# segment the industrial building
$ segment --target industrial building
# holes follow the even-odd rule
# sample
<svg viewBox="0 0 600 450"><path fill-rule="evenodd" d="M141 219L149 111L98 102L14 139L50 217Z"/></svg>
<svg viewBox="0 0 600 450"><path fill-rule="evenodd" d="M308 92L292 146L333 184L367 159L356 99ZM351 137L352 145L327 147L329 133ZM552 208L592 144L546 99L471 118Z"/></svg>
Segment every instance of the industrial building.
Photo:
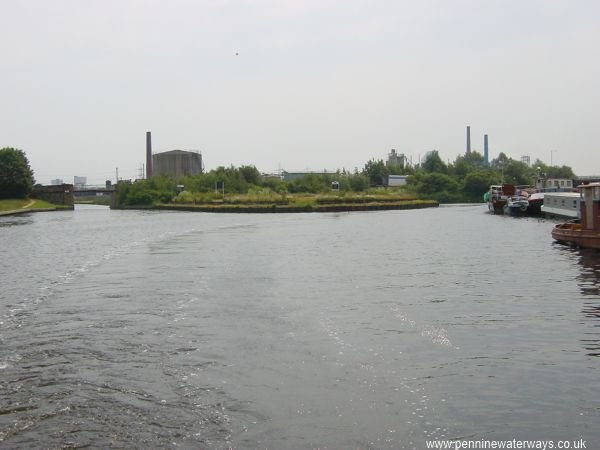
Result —
<svg viewBox="0 0 600 450"><path fill-rule="evenodd" d="M407 180L408 176L406 175L388 175L387 184L387 186L392 187L404 186L407 184Z"/></svg>
<svg viewBox="0 0 600 450"><path fill-rule="evenodd" d="M173 150L160 153L156 153L152 155L152 175L165 175L176 179L186 176L191 176L202 173L202 156L200 152L196 152L179 150Z"/></svg>
<svg viewBox="0 0 600 450"><path fill-rule="evenodd" d="M386 164L387 167L395 166L399 167L404 168L406 163L406 159L405 155L401 153L397 153L395 149L392 149L390 153L388 154L388 158Z"/></svg>
<svg viewBox="0 0 600 450"><path fill-rule="evenodd" d="M163 175L178 179L185 176L192 176L203 172L202 156L200 152L194 151L174 150L152 154L152 145L151 132L146 132L146 179L154 175Z"/></svg>

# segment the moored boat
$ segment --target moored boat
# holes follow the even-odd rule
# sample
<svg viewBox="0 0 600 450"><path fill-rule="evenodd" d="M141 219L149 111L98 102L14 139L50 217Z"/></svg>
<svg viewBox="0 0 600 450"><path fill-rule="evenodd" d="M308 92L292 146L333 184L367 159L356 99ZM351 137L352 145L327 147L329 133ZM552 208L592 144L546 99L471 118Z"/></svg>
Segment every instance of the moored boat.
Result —
<svg viewBox="0 0 600 450"><path fill-rule="evenodd" d="M556 225L552 231L552 237L558 242L580 247L600 249L600 183L592 183L579 186L581 199L579 203L580 209L580 222L576 223L572 221L562 224Z"/></svg>
<svg viewBox="0 0 600 450"><path fill-rule="evenodd" d="M545 194L544 192L536 192L531 194L528 198L528 207L527 214L531 216L537 216L541 215L542 205L543 207Z"/></svg>
<svg viewBox="0 0 600 450"><path fill-rule="evenodd" d="M515 186L511 184L503 184L501 185L491 185L489 191L484 194L484 200L488 205L489 211L495 214L504 214L505 207L507 203L509 197L515 195Z"/></svg>
<svg viewBox="0 0 600 450"><path fill-rule="evenodd" d="M528 198L522 195L514 196L508 197L505 207L505 213L512 216L523 216L527 214L529 205Z"/></svg>
<svg viewBox="0 0 600 450"><path fill-rule="evenodd" d="M540 211L547 217L560 217L576 219L580 217L579 210L580 212L580 204L581 198L580 193L574 192L546 192L544 195L544 201Z"/></svg>

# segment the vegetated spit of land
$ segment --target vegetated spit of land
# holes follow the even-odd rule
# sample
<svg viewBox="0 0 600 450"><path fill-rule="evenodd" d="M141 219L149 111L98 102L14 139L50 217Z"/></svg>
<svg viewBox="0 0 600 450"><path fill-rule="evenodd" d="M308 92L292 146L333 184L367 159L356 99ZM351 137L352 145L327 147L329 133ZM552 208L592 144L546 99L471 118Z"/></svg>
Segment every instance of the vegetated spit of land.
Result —
<svg viewBox="0 0 600 450"><path fill-rule="evenodd" d="M403 209L413 209L438 206L438 202L430 200L419 200L408 194L400 192L391 193L381 190L370 193L334 193L317 195L313 194L281 194L268 190L262 190L244 194L226 194L181 192L171 202L155 204L151 208L162 209L209 212L244 212L253 213L286 212L323 212Z"/></svg>

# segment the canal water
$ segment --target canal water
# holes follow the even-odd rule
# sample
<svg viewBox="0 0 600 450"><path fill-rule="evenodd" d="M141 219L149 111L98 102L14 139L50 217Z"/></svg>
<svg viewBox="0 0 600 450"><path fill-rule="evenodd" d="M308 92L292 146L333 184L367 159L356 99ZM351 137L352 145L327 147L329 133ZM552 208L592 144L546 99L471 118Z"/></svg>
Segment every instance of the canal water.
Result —
<svg viewBox="0 0 600 450"><path fill-rule="evenodd" d="M0 217L0 448L93 448L382 449L426 448L427 439L497 439L586 440L589 448L600 448L600 253L579 251L552 243L550 221L491 216L479 205L418 210L328 214L242 215L146 211L113 211L100 207L77 207L74 211Z"/></svg>

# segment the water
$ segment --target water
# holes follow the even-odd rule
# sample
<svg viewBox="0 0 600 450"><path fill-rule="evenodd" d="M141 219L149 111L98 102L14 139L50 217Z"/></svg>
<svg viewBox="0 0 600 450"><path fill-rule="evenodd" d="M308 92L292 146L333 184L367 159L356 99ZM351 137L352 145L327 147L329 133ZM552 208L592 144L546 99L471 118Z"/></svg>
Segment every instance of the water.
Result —
<svg viewBox="0 0 600 450"><path fill-rule="evenodd" d="M81 206L72 211L0 218L0 448L230 448L308 449L425 448L426 439L587 439L588 448L600 448L600 253L579 251L551 243L551 221L490 216L482 205L410 211L330 214L244 215L126 211Z"/></svg>

